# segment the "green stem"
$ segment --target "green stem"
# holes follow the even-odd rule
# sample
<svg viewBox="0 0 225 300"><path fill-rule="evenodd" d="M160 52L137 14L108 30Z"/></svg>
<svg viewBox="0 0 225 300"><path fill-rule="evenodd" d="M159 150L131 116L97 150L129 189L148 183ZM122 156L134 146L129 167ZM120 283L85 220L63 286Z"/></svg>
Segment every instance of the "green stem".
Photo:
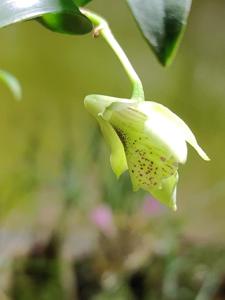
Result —
<svg viewBox="0 0 225 300"><path fill-rule="evenodd" d="M133 67L130 62L125 53L113 35L106 20L104 19L100 16L88 10L81 8L81 12L89 18L95 26L97 26L94 32L96 36L100 34L101 34L106 41L110 46L114 52L117 56L124 68L132 84L133 88L132 99L143 101L144 99L144 94L143 87L141 81Z"/></svg>

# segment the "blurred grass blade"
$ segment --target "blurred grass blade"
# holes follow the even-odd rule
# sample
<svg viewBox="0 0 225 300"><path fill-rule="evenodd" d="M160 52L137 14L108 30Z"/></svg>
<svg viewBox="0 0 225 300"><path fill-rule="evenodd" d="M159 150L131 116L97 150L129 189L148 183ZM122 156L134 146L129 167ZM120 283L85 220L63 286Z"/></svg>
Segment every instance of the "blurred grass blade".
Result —
<svg viewBox="0 0 225 300"><path fill-rule="evenodd" d="M13 95L16 99L17 100L21 100L22 96L22 91L21 86L19 82L13 75L6 71L2 70L0 70L0 80L9 88Z"/></svg>
<svg viewBox="0 0 225 300"><path fill-rule="evenodd" d="M75 34L84 34L90 32L92 29L92 25L88 18L81 13L76 5L73 0L0 0L0 28L13 24L17 22L28 20L36 18L46 27L54 31L62 33Z"/></svg>
<svg viewBox="0 0 225 300"><path fill-rule="evenodd" d="M188 16L190 11L191 5L192 0L127 0L133 14L144 36L152 48L159 60L163 65L169 65L172 61L175 55L184 31Z"/></svg>

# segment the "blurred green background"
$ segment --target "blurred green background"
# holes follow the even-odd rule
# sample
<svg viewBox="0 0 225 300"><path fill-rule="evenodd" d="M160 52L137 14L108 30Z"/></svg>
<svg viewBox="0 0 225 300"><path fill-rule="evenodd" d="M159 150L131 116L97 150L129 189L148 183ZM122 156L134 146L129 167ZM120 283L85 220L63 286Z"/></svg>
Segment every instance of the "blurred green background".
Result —
<svg viewBox="0 0 225 300"><path fill-rule="evenodd" d="M120 225L130 226L129 219L138 228L134 229L138 237L149 221L156 232L160 228L160 234L176 237L178 226L181 235L189 238L196 243L212 243L223 247L225 231L225 181L224 164L225 142L224 134L225 128L225 41L224 37L225 19L225 2L221 0L202 0L194 1L186 33L174 63L167 69L161 67L141 35L124 1L102 0L95 0L89 7L106 17L113 32L124 49L142 79L147 99L157 101L169 107L186 121L211 159L209 163L203 162L191 148L187 164L180 167L180 180L178 188L178 212L174 213L166 209L155 219L151 212L144 220L140 215L146 200L144 193L133 194L129 181L125 174L118 183L110 168L108 151L98 131L97 124L85 110L83 104L84 95L97 93L122 97L130 97L131 87L122 68L109 47L101 38L93 39L91 35L79 36L65 36L47 31L36 22L24 22L1 30L0 64L1 68L9 71L19 79L23 88L23 101L15 102L9 91L0 84L0 134L1 138L0 161L0 290L9 273L9 266L16 255L26 253L34 241L46 241L55 228L59 228L60 236L68 236L64 251L66 258L72 252L90 252L96 239L89 213L103 202L112 212ZM134 299L129 296L116 296L112 298L103 295L101 299ZM67 299L65 295L58 298L44 297L42 299ZM17 299L35 299L26 296ZM143 223L139 232L139 220ZM164 298L149 298L145 299L168 299ZM195 299L190 297L181 299Z"/></svg>

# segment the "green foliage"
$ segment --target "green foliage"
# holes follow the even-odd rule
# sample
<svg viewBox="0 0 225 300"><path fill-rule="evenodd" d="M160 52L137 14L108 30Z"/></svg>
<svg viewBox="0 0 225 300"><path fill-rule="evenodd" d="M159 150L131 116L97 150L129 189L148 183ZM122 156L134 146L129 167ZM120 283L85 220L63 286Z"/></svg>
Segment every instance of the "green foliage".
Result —
<svg viewBox="0 0 225 300"><path fill-rule="evenodd" d="M181 40L187 22L192 0L141 0L127 0L133 14L144 36L152 48L159 60L163 65L167 65L171 63ZM32 1L10 0L2 0L0 4L0 28L21 21L37 18L40 23L47 28L55 32L71 34L84 34L90 32L92 29L91 21L81 13L78 7L88 4L91 0L36 0Z"/></svg>
<svg viewBox="0 0 225 300"><path fill-rule="evenodd" d="M83 6L92 1L93 0L74 0L74 2L75 2L77 6Z"/></svg>
<svg viewBox="0 0 225 300"><path fill-rule="evenodd" d="M152 48L159 60L164 65L169 65L172 61L175 55L183 34L191 6L191 0L141 0L127 0L133 14L144 36ZM12 0L2 0L0 4L0 28L21 21L37 18L40 23L50 30L61 33L74 34L84 34L92 31L92 25L89 19L80 12L78 7L88 4L91 0L38 0L30 1Z"/></svg>
<svg viewBox="0 0 225 300"><path fill-rule="evenodd" d="M136 20L144 36L152 48L159 60L163 65L167 65L171 63L173 58L175 54L183 33L186 24L190 9L191 5L191 0L141 0L128 0L129 5Z"/></svg>
<svg viewBox="0 0 225 300"><path fill-rule="evenodd" d="M10 0L2 0L0 4L0 28L18 22L36 18L46 27L51 30L62 33L75 34L84 34L90 32L92 29L92 25L90 21L80 12L78 8L72 0L36 0L32 1Z"/></svg>

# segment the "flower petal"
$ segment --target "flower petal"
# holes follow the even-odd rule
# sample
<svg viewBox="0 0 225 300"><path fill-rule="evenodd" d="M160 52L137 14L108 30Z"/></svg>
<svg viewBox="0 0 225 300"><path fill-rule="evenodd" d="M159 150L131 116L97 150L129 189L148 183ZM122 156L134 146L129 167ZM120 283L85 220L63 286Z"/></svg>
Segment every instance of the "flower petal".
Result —
<svg viewBox="0 0 225 300"><path fill-rule="evenodd" d="M170 152L175 158L178 162L183 163L186 161L187 155L187 147L185 137L182 131L168 114L165 114L164 108L166 109L165 107L159 104L152 102L144 102L139 104L138 105L138 109L146 114L148 117L145 124L145 129L150 135L154 137L155 141L158 145L158 147L162 148L166 148L168 152Z"/></svg>
<svg viewBox="0 0 225 300"><path fill-rule="evenodd" d="M178 143L178 139L176 138L180 136L182 136L184 140L185 139L198 153L204 160L210 160L208 156L206 154L198 144L196 139L190 128L187 126L185 122L170 110L166 107L161 104L154 102L142 102L144 103L140 103L140 109L146 110L150 109L151 112L154 111L159 115L163 116L164 120L166 120L167 124L168 124L168 128L171 127L175 128L174 135L177 134L177 137L175 136L174 139L171 139L171 143L173 143L174 147L177 147ZM184 151L182 156L182 149L180 148L179 152L180 150L180 162L183 163L185 162L185 153ZM179 148L178 146L177 151Z"/></svg>
<svg viewBox="0 0 225 300"><path fill-rule="evenodd" d="M85 107L89 112L91 114L97 119L98 119L99 114L103 113L105 111L106 107L111 105L113 102L118 101L118 99L113 97L110 97L102 95L89 95L85 97L84 102Z"/></svg>
<svg viewBox="0 0 225 300"><path fill-rule="evenodd" d="M96 118L105 111L107 107L108 107L114 103L135 103L137 102L132 100L121 98L119 98L102 95L92 94L94 95L89 95L85 97L84 102L85 108Z"/></svg>
<svg viewBox="0 0 225 300"><path fill-rule="evenodd" d="M185 122L180 119L180 118L176 116L178 120L176 121L178 122L180 127L181 127L183 132L185 136L186 141L196 150L200 157L204 160L209 161L210 159L204 151L198 144L196 139L190 128L187 126Z"/></svg>
<svg viewBox="0 0 225 300"><path fill-rule="evenodd" d="M100 126L103 135L107 143L111 150L110 160L111 166L113 170L117 177L118 177L128 168L125 154L124 150L123 145L113 127L106 121L101 117L106 108L114 102L120 100L117 98L100 95L90 95L85 98L84 102L85 106L90 113L96 118Z"/></svg>
<svg viewBox="0 0 225 300"><path fill-rule="evenodd" d="M111 125L100 116L98 121L103 135L106 141L111 150L110 161L113 172L115 173L118 178L121 174L128 169L127 162L125 154L123 145L120 140L117 134Z"/></svg>

